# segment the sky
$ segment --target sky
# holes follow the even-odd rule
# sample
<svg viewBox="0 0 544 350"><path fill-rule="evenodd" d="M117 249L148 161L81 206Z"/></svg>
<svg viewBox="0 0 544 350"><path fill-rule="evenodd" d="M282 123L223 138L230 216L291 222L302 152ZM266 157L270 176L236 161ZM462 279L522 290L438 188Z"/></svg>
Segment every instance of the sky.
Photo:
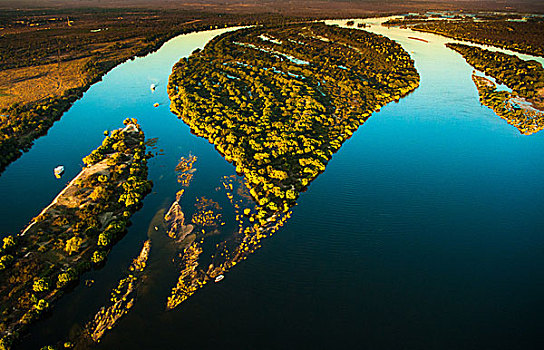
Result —
<svg viewBox="0 0 544 350"><path fill-rule="evenodd" d="M194 10L206 10L216 12L251 12L310 13L329 13L334 14L338 11L343 14L348 11L352 11L354 15L367 12L375 12L425 9L447 9L510 10L544 12L544 0L397 0L0 0L0 8L57 7L65 8L70 7L135 7L158 8L170 8Z"/></svg>

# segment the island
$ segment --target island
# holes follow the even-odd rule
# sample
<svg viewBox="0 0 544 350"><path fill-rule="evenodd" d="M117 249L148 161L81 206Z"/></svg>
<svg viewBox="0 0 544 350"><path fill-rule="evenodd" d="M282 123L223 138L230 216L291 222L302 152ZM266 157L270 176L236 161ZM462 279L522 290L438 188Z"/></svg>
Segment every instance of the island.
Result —
<svg viewBox="0 0 544 350"><path fill-rule="evenodd" d="M330 158L371 114L389 102L400 99L418 86L419 76L408 53L398 44L384 37L360 30L339 28L318 22L285 26L248 28L214 38L202 51L197 50L192 56L177 63L173 69L168 86L172 111L187 123L195 134L208 139L227 160L236 166L236 171L245 176L252 196L263 210L270 212L286 211L294 204L297 197L325 167Z"/></svg>
<svg viewBox="0 0 544 350"><path fill-rule="evenodd" d="M479 44L495 46L501 48L536 56L544 56L544 21L540 16L532 16L518 20L512 20L512 16L496 16L486 16L479 20L475 20L470 17L464 20L434 20L417 23L411 27L412 30L437 34L455 39L468 41Z"/></svg>
<svg viewBox="0 0 544 350"><path fill-rule="evenodd" d="M126 119L123 128L111 132L99 147L82 160L87 165L32 222L19 234L5 237L0 248L0 288L1 332L0 349L6 349L35 321L51 308L64 292L75 285L82 274L93 267L103 264L111 248L125 233L130 218L142 205L142 200L151 191L152 183L147 178L147 161L146 146L143 132L135 119Z"/></svg>
<svg viewBox="0 0 544 350"><path fill-rule="evenodd" d="M493 109L495 113L517 128L522 134L529 135L544 129L544 70L541 64L535 61L526 61L515 56L467 45L449 43L447 47L460 53L470 65L487 76L473 74L473 79L478 89L481 103ZM504 84L507 89L499 90L497 84Z"/></svg>
<svg viewBox="0 0 544 350"><path fill-rule="evenodd" d="M312 22L277 26L258 26L224 34L215 38L202 50L197 50L188 58L183 58L174 66L168 85L172 111L190 127L193 133L208 140L245 179L244 184L234 184L232 178L225 178L224 186L235 208L238 227L231 240L218 247L208 267L200 267L199 257L203 252L201 241L214 226L207 228L206 220L193 218L190 224L194 233L180 253L181 274L167 302L167 309L173 309L209 281L222 279L223 274L258 248L262 239L276 232L290 216L290 208L295 205L298 197L325 168L332 156L351 135L376 111L391 101L397 101L419 86L419 75L409 54L397 43L382 36L356 29L349 29ZM166 219L167 231L171 237L187 236L188 229L178 203L174 203ZM212 207L207 207L210 217L216 217ZM179 169L189 170L186 160Z"/></svg>

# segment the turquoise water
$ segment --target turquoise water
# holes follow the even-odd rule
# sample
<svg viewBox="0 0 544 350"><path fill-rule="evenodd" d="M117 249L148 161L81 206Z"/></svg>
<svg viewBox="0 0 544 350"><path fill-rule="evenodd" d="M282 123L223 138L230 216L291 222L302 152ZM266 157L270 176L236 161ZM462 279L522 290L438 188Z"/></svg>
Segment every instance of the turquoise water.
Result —
<svg viewBox="0 0 544 350"><path fill-rule="evenodd" d="M166 298L177 277L176 268L170 261L174 254L165 237L154 235L147 280L134 309L104 339L97 348L196 349L217 347L258 348L480 349L539 349L544 345L539 338L544 310L541 297L544 293L544 184L544 134L524 136L485 107L480 106L469 68L460 55L441 45L448 40L428 34L429 44L406 38L425 36L391 28L386 35L400 42L413 57L421 77L421 87L398 103L392 103L373 115L334 156L324 173L302 194L290 220L275 236L264 241L261 249L226 275L223 282L205 287L174 311L164 312ZM80 286L62 300L51 316L38 324L34 332L25 339L22 348L35 348L58 340L91 318L106 298L147 237L151 218L160 209L170 205L178 188L173 170L180 156L191 153L198 156L196 176L183 200L184 208L190 208L196 195L212 197L226 207L226 202L214 189L220 185L221 176L234 174L234 168L220 157L213 146L191 134L186 126L169 112L166 91L167 76L174 62L222 31L186 35L171 41L156 53L120 66L89 90L31 150L12 165L0 176L0 188L5 200L0 208L5 232L21 229L78 171L82 158L102 140L102 130L117 127L125 117L137 117L148 137L158 137L165 154L150 161L150 176L155 185L125 238L114 248L104 268L85 277L96 280L92 288ZM54 180L52 169L58 164L64 164L67 170L63 181ZM152 95L149 84L158 83L158 89ZM369 30L388 31L373 25Z"/></svg>

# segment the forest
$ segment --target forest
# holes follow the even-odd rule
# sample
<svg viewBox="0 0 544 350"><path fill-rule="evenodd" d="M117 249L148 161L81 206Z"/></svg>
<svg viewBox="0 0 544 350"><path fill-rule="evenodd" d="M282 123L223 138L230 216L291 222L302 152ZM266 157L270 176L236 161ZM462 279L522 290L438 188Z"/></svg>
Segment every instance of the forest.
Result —
<svg viewBox="0 0 544 350"><path fill-rule="evenodd" d="M473 74L472 78L478 90L480 101L482 104L490 108L499 116L504 119L510 124L514 126L524 135L530 135L544 129L544 113L535 109L522 106L513 95L505 91L499 91L494 84L484 77Z"/></svg>
<svg viewBox="0 0 544 350"><path fill-rule="evenodd" d="M415 25L411 27L414 30L433 33L460 40L466 40L475 43L494 46L522 53L538 56L544 56L544 21L540 18L535 17L524 21L489 20L481 21L467 20L459 21L443 20L429 21Z"/></svg>
<svg viewBox="0 0 544 350"><path fill-rule="evenodd" d="M450 43L445 46L460 53L471 66L480 71L496 79L498 83L503 83L513 90L513 92L529 101L539 109L544 110L544 70L541 64L535 61L525 61L514 55L505 54L467 45Z"/></svg>
<svg viewBox="0 0 544 350"><path fill-rule="evenodd" d="M544 129L544 79L544 70L541 64L535 61L524 61L516 56L487 50L472 46L448 43L447 47L460 53L471 66L478 70L495 79L496 83L484 77L473 74L472 78L478 90L480 100L482 104L489 107L499 116L518 129L522 134L529 135ZM498 90L495 83L503 84L510 88L512 92Z"/></svg>
<svg viewBox="0 0 544 350"><path fill-rule="evenodd" d="M289 25L256 27L224 34L212 40L202 51L197 50L187 59L180 60L173 69L168 86L172 111L187 124L195 134L208 139L227 160L235 165L238 173L244 175L251 195L266 214L261 215L261 220L276 213L287 212L299 195L325 168L332 156L372 113L391 101L398 100L419 86L419 76L410 57L400 45L384 37L359 30L341 28L320 23L306 23Z"/></svg>
<svg viewBox="0 0 544 350"><path fill-rule="evenodd" d="M6 349L37 320L49 311L64 292L74 287L82 273L94 267L99 267L104 263L111 248L125 233L131 215L141 207L143 198L150 192L152 184L147 178L147 158L144 135L135 119L126 119L124 129L115 130L105 138L101 146L83 159L86 166L45 210L38 214L21 234L13 234L5 237L0 248L0 308L1 312L0 327L0 349Z"/></svg>

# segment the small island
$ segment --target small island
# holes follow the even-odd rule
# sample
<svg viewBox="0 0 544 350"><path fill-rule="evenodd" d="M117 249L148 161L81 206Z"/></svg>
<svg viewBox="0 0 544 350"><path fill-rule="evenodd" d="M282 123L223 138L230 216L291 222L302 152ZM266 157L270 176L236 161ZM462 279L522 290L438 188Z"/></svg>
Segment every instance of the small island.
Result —
<svg viewBox="0 0 544 350"><path fill-rule="evenodd" d="M82 160L87 165L35 219L19 234L5 237L0 248L0 277L1 339L0 348L10 348L12 342L34 322L53 306L66 289L73 287L83 273L93 267L103 264L111 248L124 235L131 215L141 207L143 198L151 191L152 183L147 178L147 163L146 146L143 132L135 119L126 119L124 128L113 131L96 150Z"/></svg>
<svg viewBox="0 0 544 350"><path fill-rule="evenodd" d="M467 45L450 43L445 46L460 53L472 67L488 76L487 78L473 73L473 78L479 93L481 103L493 109L496 114L518 129L523 135L529 135L544 129L544 70L541 64L535 61L525 61L516 56L487 50ZM509 90L498 90L497 83L506 85Z"/></svg>
<svg viewBox="0 0 544 350"><path fill-rule="evenodd" d="M469 41L475 43L486 45L490 45L522 53L538 56L544 56L544 22L541 17L534 16L516 21L512 21L512 15L497 15L493 16L485 16L476 21L472 17L468 17L462 20L435 20L416 23L412 23L411 29L416 31L432 33L455 39Z"/></svg>

